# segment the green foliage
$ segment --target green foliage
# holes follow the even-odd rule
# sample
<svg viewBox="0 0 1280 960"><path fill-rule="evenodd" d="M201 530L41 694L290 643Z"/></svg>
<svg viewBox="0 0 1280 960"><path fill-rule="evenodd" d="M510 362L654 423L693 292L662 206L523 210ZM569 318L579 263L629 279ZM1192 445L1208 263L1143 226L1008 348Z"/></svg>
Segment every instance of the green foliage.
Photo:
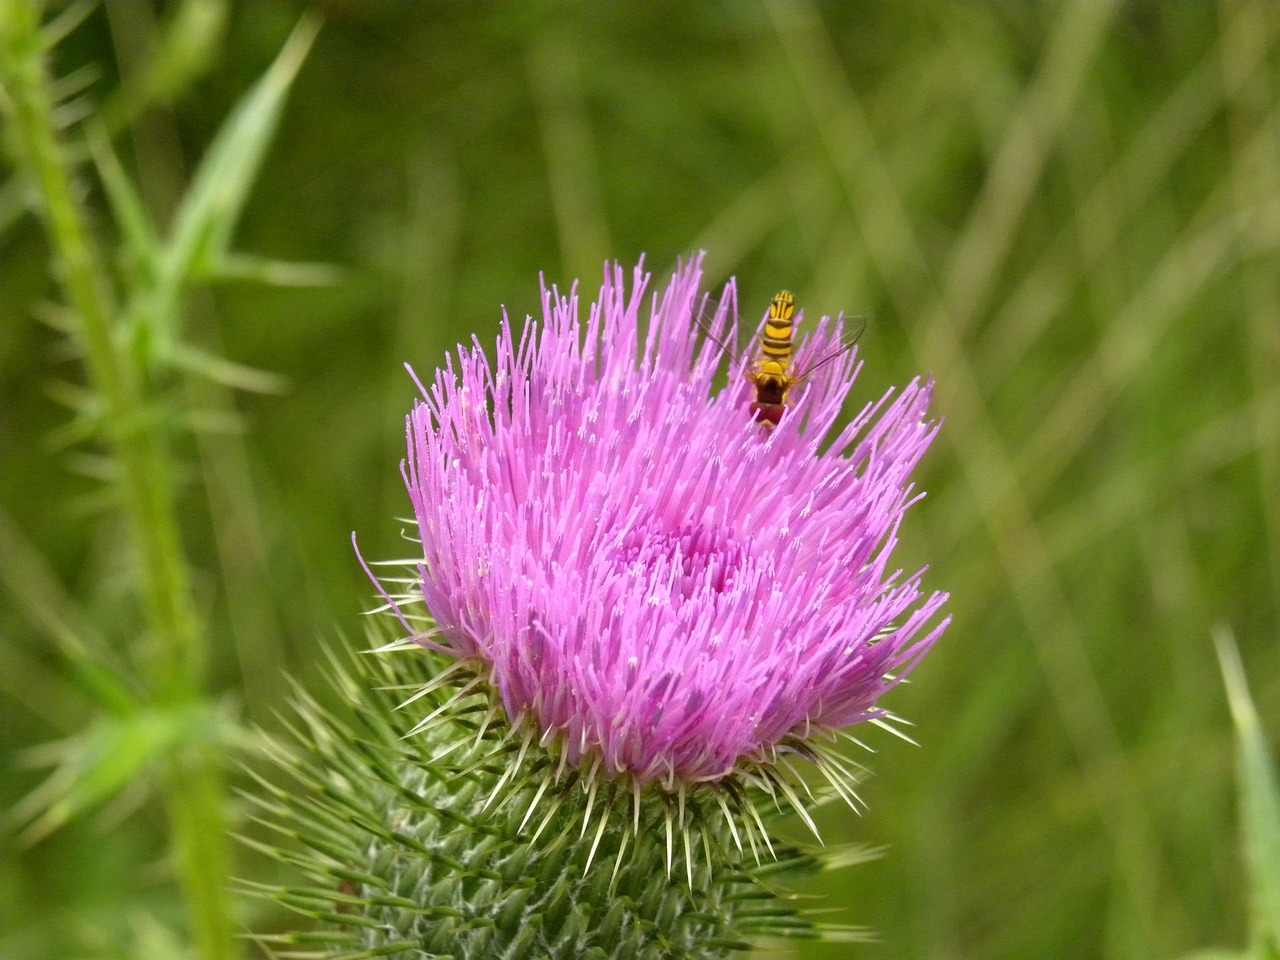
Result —
<svg viewBox="0 0 1280 960"><path fill-rule="evenodd" d="M233 938L222 767L240 737L236 723L205 690L207 640L196 614L191 573L182 540L172 465L171 424L189 421L171 386L176 374L198 374L225 385L255 388L268 378L183 343L184 297L226 254L233 228L277 122L285 94L316 31L305 21L266 76L233 114L178 211L173 232L162 242L151 224L139 191L114 155L107 135L100 129L92 140L102 181L119 226L121 252L107 258L83 208L78 188L80 150L69 145L67 97L83 87L81 79L50 80L47 53L88 15L84 6L73 7L60 19L42 27L38 3L0 6L0 95L12 124L8 144L18 166L15 181L31 187L33 210L42 218L65 305L65 333L85 367L86 385L56 391L73 407L77 421L60 432L63 441L99 441L107 478L127 531L130 584L142 598L127 632L133 642L124 657L72 626L74 618L42 609L40 619L55 624L54 640L80 684L104 711L80 733L32 752L37 764L56 768L14 808L8 821L24 827L22 840L33 843L90 812L155 792L166 804L171 861L185 895L190 939L203 960L230 958L238 952ZM182 87L182 61L208 52L191 34L193 23L213 24L217 13L206 5L206 14L181 19L160 51L144 100ZM31 582L46 600L60 592L53 578L23 569L22 533L4 517L3 531L9 544L4 578L11 587ZM107 265L111 259L127 265L117 278ZM163 929L144 915L146 929Z"/></svg>
<svg viewBox="0 0 1280 960"><path fill-rule="evenodd" d="M174 756L193 751L217 755L245 745L235 722L223 713L202 704L183 707L148 708L143 705L117 716L101 715L90 728L66 740L41 746L30 751L31 765L56 766L55 772L11 811L18 822L28 821L22 839L30 844L129 791L152 789L155 775Z"/></svg>
<svg viewBox="0 0 1280 960"><path fill-rule="evenodd" d="M268 267L249 255L230 253L231 237L279 121L285 96L319 28L314 21L303 21L268 72L236 107L210 146L177 209L166 240L159 243L137 190L130 182L104 136L94 139L96 163L134 270L123 314L141 364L146 368L174 369L201 376L227 387L255 391L279 390L279 379L219 357L189 343L181 332L183 298L193 284L226 274L272 280Z"/></svg>

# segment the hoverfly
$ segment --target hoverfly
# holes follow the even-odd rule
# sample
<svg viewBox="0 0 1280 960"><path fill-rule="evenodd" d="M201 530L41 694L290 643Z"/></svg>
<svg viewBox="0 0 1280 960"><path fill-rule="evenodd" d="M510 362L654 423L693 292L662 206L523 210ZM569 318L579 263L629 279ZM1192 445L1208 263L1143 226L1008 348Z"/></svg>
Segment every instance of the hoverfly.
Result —
<svg viewBox="0 0 1280 960"><path fill-rule="evenodd" d="M786 409L790 390L822 366L851 350L865 329L865 318L853 318L851 327L842 335L840 344L834 349L808 363L802 370L792 371L795 303L793 295L784 289L772 298L764 325L760 355L746 375L756 391L755 400L749 405L752 416L767 430L772 430L780 421ZM739 359L735 352L713 334L708 324L699 318L698 322L707 335L736 363Z"/></svg>

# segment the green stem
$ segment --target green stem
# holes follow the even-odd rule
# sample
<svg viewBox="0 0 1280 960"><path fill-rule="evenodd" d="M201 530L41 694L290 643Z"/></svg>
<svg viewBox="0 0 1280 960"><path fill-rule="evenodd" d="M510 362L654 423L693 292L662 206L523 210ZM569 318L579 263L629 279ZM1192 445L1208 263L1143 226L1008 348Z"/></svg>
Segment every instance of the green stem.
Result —
<svg viewBox="0 0 1280 960"><path fill-rule="evenodd" d="M175 859L180 866L192 927L192 936L202 960L232 960L238 956L228 885L231 869L223 773L219 757L206 748L191 756L177 758L171 763L166 786L166 801Z"/></svg>
<svg viewBox="0 0 1280 960"><path fill-rule="evenodd" d="M10 138L21 168L36 187L61 287L78 321L77 335L83 347L88 376L102 404L107 440L117 460L122 501L139 561L143 602L151 643L147 677L152 696L160 703L178 707L201 698L207 649L192 598L191 579L180 537L175 495L164 438L147 414L144 389L145 377L116 339L115 310L103 261L92 241L74 192L72 173L57 138L54 105L45 71L38 4L29 0L0 0L0 101L9 114ZM173 841L201 957L207 960L229 960L236 955L226 883L229 854L223 820L221 773L216 759L203 754L166 782Z"/></svg>
<svg viewBox="0 0 1280 960"><path fill-rule="evenodd" d="M84 347L89 377L101 399L108 439L119 462L122 498L141 560L143 597L157 650L152 667L153 690L162 701L181 702L199 689L204 671L203 639L191 598L190 579L179 535L173 491L164 445L150 424L144 403L140 371L130 365L128 353L117 348L112 321L115 313L106 276L74 196L71 174L54 132L53 106L46 81L35 5L26 0L0 0L0 31L4 40L0 55L0 77L8 99L19 160L34 179L64 292L79 322L77 333Z"/></svg>

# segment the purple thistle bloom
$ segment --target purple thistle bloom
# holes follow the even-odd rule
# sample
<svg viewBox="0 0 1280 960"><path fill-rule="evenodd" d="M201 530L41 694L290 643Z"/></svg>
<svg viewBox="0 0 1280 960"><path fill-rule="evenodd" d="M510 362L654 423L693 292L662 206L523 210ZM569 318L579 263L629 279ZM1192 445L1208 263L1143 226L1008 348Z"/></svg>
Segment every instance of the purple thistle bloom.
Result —
<svg viewBox="0 0 1280 960"><path fill-rule="evenodd" d="M752 392L740 360L725 390L712 385L725 351L697 331L701 257L676 270L643 329L639 316L649 278L638 266L628 295L621 266L610 267L583 331L577 297L543 289L543 323L528 322L518 339L504 319L493 362L476 342L448 361L407 419L409 452L405 474L422 542L421 597L439 626L415 639L472 665L498 692L511 722L558 746L567 762L603 775L676 788L773 763L788 750L814 756L813 742L849 725L887 716L877 701L915 665L948 625L935 619L947 595L921 593L921 572L906 576L888 566L905 509L918 499L908 477L938 431L925 417L933 384L916 380L895 397L891 391L829 439L860 367L852 351L827 364L796 388L779 426L768 432L749 414ZM837 344L842 322L824 320L801 343L796 366ZM730 284L712 324L716 337L736 344L735 292Z"/></svg>

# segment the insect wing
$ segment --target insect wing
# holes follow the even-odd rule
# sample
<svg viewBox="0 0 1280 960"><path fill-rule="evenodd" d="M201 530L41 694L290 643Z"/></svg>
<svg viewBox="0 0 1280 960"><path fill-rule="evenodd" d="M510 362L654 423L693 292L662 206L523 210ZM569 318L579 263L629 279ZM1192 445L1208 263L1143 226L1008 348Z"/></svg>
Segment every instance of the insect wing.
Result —
<svg viewBox="0 0 1280 960"><path fill-rule="evenodd" d="M824 365L842 356L852 350L865 330L867 322L865 317L846 317L839 345L821 356L807 363L802 370L793 375L793 379L798 382L808 377Z"/></svg>
<svg viewBox="0 0 1280 960"><path fill-rule="evenodd" d="M714 331L712 318L718 313L722 304L718 301L712 309L709 297L704 299L703 308L694 315L694 320L707 339L716 344L730 361L732 365L740 365L741 359L739 351L731 346L719 335Z"/></svg>

